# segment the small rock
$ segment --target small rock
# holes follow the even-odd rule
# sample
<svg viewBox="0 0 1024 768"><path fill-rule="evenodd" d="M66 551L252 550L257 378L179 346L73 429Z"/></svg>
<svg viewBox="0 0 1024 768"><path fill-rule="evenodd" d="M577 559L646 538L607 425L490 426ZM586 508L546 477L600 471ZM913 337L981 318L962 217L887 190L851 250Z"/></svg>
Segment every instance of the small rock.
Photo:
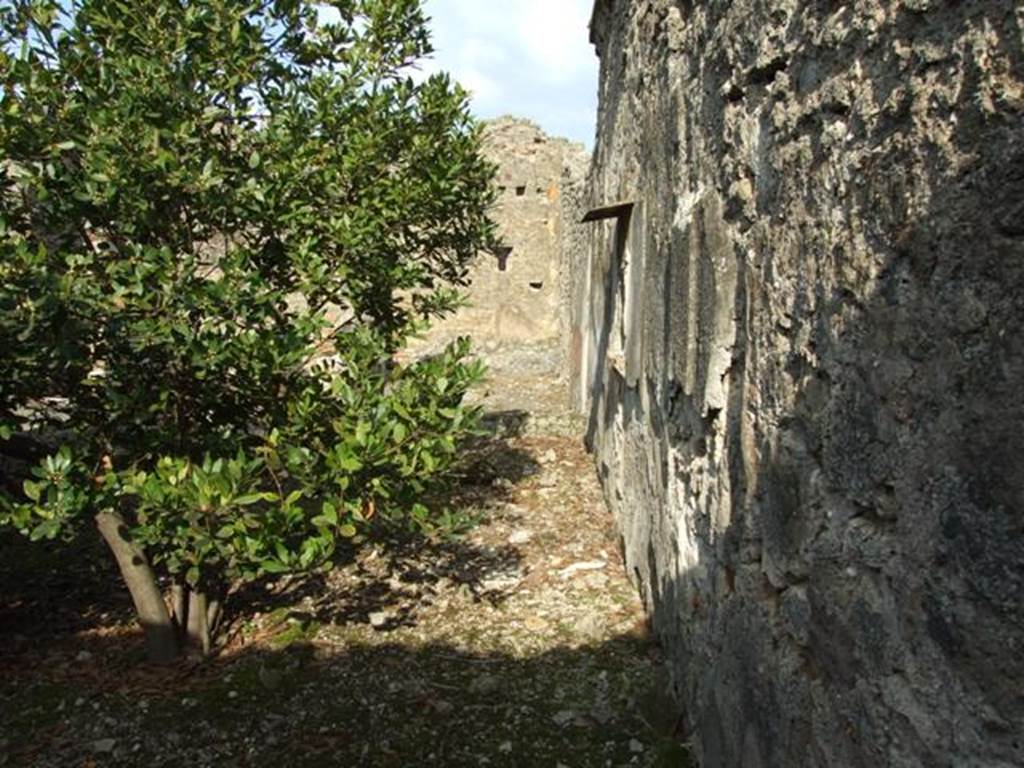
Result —
<svg viewBox="0 0 1024 768"><path fill-rule="evenodd" d="M574 629L576 633L586 639L595 639L601 636L604 630L604 624L603 617L597 613L591 613L584 616L576 622Z"/></svg>
<svg viewBox="0 0 1024 768"><path fill-rule="evenodd" d="M605 568L607 564L605 560L576 562L559 571L559 576L563 579L568 579L576 573L582 571L599 570Z"/></svg>
<svg viewBox="0 0 1024 768"><path fill-rule="evenodd" d="M233 699L237 698L239 694L238 695L238 691L230 690L227 695L229 699Z"/></svg>
<svg viewBox="0 0 1024 768"><path fill-rule="evenodd" d="M455 706L449 702L444 700L434 700L431 704L431 706L438 715L445 716L450 714L454 711Z"/></svg>
<svg viewBox="0 0 1024 768"><path fill-rule="evenodd" d="M524 529L520 529L513 532L508 538L508 544L513 545L523 545L531 541L534 535L532 531Z"/></svg>
<svg viewBox="0 0 1024 768"><path fill-rule="evenodd" d="M530 616L525 619L523 623L525 628L534 632L540 631L546 629L548 625L547 621L537 616Z"/></svg>
<svg viewBox="0 0 1024 768"><path fill-rule="evenodd" d="M107 754L113 752L117 740L110 738L93 741L91 747L93 752Z"/></svg>
<svg viewBox="0 0 1024 768"><path fill-rule="evenodd" d="M268 690L274 690L279 688L283 680L283 674L281 671L265 667L261 667L258 672L258 677L262 685Z"/></svg>
<svg viewBox="0 0 1024 768"><path fill-rule="evenodd" d="M511 741L504 741L499 747L499 752L504 753L510 753L512 750L512 745Z"/></svg>
<svg viewBox="0 0 1024 768"><path fill-rule="evenodd" d="M632 753L636 753L638 754L643 752L645 748L643 744L638 739L632 738L629 743L629 748Z"/></svg>
<svg viewBox="0 0 1024 768"><path fill-rule="evenodd" d="M470 691L477 694L488 695L495 693L500 689L500 681L492 675L484 674L474 680L470 685Z"/></svg>
<svg viewBox="0 0 1024 768"><path fill-rule="evenodd" d="M83 650L76 655L76 661L81 662L87 662L91 660L94 656L89 651Z"/></svg>
<svg viewBox="0 0 1024 768"><path fill-rule="evenodd" d="M609 702L605 698L595 702L589 713L592 719L600 725L605 726L609 724L614 718L614 712Z"/></svg>
<svg viewBox="0 0 1024 768"><path fill-rule="evenodd" d="M426 686L418 679L413 678L407 680L402 684L400 689L407 697L419 699L427 696L428 692Z"/></svg>
<svg viewBox="0 0 1024 768"><path fill-rule="evenodd" d="M556 452L552 449L548 449L540 458L540 462L543 464L550 464L555 462L558 458Z"/></svg>
<svg viewBox="0 0 1024 768"><path fill-rule="evenodd" d="M498 574L480 581L480 587L486 592L499 592L509 590L517 586L522 579L521 575L517 573L509 573L507 574Z"/></svg>
<svg viewBox="0 0 1024 768"><path fill-rule="evenodd" d="M380 611L376 612L371 612L368 617L370 625L376 628L381 628L387 624L389 620L389 615L385 612Z"/></svg>
<svg viewBox="0 0 1024 768"><path fill-rule="evenodd" d="M577 714L574 710L563 710L558 712L552 717L552 721L559 726L564 726L572 721L576 718Z"/></svg>

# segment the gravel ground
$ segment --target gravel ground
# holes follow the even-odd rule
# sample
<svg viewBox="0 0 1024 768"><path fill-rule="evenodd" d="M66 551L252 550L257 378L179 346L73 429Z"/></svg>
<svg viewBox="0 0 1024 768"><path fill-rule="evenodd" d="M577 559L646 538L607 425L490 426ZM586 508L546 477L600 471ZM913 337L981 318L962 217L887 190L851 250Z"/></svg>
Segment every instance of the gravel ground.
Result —
<svg viewBox="0 0 1024 768"><path fill-rule="evenodd" d="M577 440L561 435L559 416L532 398L531 429L508 428L475 446L454 503L478 523L462 538L367 549L329 573L258 585L237 598L227 644L215 659L156 670L145 664L128 602L101 550L33 549L6 537L0 543L0 765L62 766L548 766L681 766L690 764L667 713L658 648L649 642L638 598L624 574L618 544L591 465Z"/></svg>

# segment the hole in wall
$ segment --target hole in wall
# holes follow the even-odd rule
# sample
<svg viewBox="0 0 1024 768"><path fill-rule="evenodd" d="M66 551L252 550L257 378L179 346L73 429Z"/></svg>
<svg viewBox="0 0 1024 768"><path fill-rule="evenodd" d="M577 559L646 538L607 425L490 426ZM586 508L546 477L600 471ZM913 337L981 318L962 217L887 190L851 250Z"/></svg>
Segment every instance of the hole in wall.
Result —
<svg viewBox="0 0 1024 768"><path fill-rule="evenodd" d="M498 271L502 272L507 271L508 258L513 250L511 246L500 246L495 250L494 254L496 258Z"/></svg>
<svg viewBox="0 0 1024 768"><path fill-rule="evenodd" d="M537 291L543 289L543 281L529 281L529 287L533 290Z"/></svg>
<svg viewBox="0 0 1024 768"><path fill-rule="evenodd" d="M526 193L526 187L524 186L517 186L515 190L516 196L524 196Z"/></svg>
<svg viewBox="0 0 1024 768"><path fill-rule="evenodd" d="M507 190L507 186L500 186L499 185L498 190L500 194L504 194Z"/></svg>

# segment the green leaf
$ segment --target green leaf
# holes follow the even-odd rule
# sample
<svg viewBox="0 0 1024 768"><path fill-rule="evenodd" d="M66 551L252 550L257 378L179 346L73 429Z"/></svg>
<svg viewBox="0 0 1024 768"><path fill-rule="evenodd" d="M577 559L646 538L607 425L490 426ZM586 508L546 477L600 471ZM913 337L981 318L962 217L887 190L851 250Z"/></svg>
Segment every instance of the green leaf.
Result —
<svg viewBox="0 0 1024 768"><path fill-rule="evenodd" d="M340 458L338 462L340 469L351 472L357 471L362 468L363 464L356 456L348 455Z"/></svg>
<svg viewBox="0 0 1024 768"><path fill-rule="evenodd" d="M42 539L52 540L60 532L60 523L56 520L50 520L43 521L33 528L30 534L30 540L35 541Z"/></svg>
<svg viewBox="0 0 1024 768"><path fill-rule="evenodd" d="M31 500L39 503L41 495L41 483L25 480L23 483L23 490L26 496Z"/></svg>
<svg viewBox="0 0 1024 768"><path fill-rule="evenodd" d="M338 512L336 507L330 502L324 502L322 506L322 517L331 525L338 525Z"/></svg>

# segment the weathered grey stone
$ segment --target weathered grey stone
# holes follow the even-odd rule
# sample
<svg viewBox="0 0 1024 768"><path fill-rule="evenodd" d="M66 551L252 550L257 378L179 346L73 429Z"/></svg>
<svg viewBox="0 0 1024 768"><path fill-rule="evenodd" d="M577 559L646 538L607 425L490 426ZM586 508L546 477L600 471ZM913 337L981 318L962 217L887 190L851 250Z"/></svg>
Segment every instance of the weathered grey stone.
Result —
<svg viewBox="0 0 1024 768"><path fill-rule="evenodd" d="M633 202L630 215L564 229L572 278L568 364L574 401L589 420L588 437L635 576L670 659L683 716L703 766L1007 766L1024 764L1024 252L1024 13L1013 0L864 0L856 3L660 0L597 0L591 30L601 61L599 126L584 207Z"/></svg>

